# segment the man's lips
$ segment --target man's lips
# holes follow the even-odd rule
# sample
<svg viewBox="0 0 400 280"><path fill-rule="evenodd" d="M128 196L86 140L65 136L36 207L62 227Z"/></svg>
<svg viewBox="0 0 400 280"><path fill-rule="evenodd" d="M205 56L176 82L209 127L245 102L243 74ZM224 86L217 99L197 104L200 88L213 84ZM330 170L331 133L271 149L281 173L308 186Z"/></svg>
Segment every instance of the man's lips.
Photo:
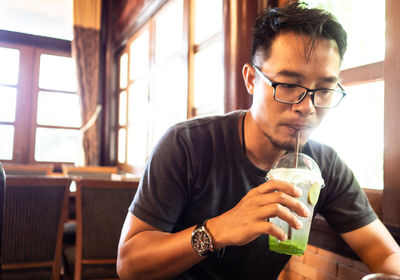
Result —
<svg viewBox="0 0 400 280"><path fill-rule="evenodd" d="M314 125L308 124L289 123L282 123L279 125L290 127L294 129L301 130L306 129L310 129L314 128Z"/></svg>
<svg viewBox="0 0 400 280"><path fill-rule="evenodd" d="M281 124L281 126L283 126L295 132L300 131L312 130L314 127L314 125L306 124L296 124L290 123L292 124Z"/></svg>

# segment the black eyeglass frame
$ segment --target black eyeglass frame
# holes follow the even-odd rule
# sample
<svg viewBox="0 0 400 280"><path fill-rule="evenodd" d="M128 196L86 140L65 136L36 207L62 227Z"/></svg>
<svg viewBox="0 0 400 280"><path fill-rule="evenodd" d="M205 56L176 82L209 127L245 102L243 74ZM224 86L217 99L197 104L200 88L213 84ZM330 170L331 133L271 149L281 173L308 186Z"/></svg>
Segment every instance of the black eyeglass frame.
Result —
<svg viewBox="0 0 400 280"><path fill-rule="evenodd" d="M315 107L326 109L330 109L334 108L338 106L342 100L347 94L344 89L342 85L338 82L337 85L340 89L340 90L324 88L310 89L306 87L296 84L288 83L272 82L257 66L253 65L253 67L258 75L262 78L264 82L266 82L269 86L273 88L273 96L275 101L286 104L298 104L303 101L306 95L309 94L311 97L312 102ZM276 98L276 87L280 85L285 85L294 86L302 88L306 90L298 100L297 102L293 102L283 101ZM328 90L337 92L342 93L342 96L336 105L334 106L326 107L328 106L320 106L315 104L314 101L314 97L316 92L321 90Z"/></svg>

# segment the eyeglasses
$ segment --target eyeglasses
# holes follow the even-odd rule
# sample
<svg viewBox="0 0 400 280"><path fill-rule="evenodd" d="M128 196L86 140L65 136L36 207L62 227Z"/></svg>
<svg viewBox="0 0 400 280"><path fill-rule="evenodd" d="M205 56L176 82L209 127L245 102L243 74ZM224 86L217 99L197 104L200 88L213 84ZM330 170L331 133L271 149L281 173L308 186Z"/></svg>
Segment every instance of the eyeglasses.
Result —
<svg viewBox="0 0 400 280"><path fill-rule="evenodd" d="M346 93L340 83L337 84L338 89L326 89L328 88L310 89L296 84L272 82L257 66L253 66L256 72L269 86L273 87L273 96L276 101L287 104L297 104L301 102L306 96L308 93L310 96L314 106L316 107L328 109L332 108L337 107L343 98L346 94Z"/></svg>

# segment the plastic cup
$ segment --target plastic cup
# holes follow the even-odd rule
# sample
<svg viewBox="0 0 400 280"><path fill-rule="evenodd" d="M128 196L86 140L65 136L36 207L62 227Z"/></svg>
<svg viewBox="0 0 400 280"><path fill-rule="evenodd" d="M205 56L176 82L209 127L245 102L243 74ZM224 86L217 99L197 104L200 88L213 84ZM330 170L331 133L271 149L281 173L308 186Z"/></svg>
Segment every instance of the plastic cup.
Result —
<svg viewBox="0 0 400 280"><path fill-rule="evenodd" d="M369 274L363 277L362 280L388 280L390 279L395 280L395 279L399 280L400 278L400 276L399 275L395 275L382 273L377 273L373 274Z"/></svg>
<svg viewBox="0 0 400 280"><path fill-rule="evenodd" d="M298 230L290 227L287 222L277 217L270 218L269 221L280 227L286 234L288 238L286 241L281 241L271 235L269 237L269 249L276 252L291 255L303 255L308 242L309 233L313 214L314 207L318 200L319 196L320 190L324 185L324 180L322 179L320 169L313 159L306 155L301 153L288 153L283 156L273 165L266 178L268 180L274 179L288 182L302 189L303 195L298 198L301 202L308 207L310 213L308 217L301 217L294 213L303 224L302 228Z"/></svg>

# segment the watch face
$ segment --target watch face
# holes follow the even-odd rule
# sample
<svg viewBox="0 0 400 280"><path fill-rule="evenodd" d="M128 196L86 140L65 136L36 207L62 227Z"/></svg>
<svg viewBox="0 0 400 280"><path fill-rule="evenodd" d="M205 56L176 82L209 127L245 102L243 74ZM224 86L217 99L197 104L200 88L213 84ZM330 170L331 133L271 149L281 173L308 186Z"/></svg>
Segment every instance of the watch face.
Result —
<svg viewBox="0 0 400 280"><path fill-rule="evenodd" d="M204 230L200 229L194 232L192 238L192 246L199 254L204 253L208 251L210 247L210 240L207 234Z"/></svg>

